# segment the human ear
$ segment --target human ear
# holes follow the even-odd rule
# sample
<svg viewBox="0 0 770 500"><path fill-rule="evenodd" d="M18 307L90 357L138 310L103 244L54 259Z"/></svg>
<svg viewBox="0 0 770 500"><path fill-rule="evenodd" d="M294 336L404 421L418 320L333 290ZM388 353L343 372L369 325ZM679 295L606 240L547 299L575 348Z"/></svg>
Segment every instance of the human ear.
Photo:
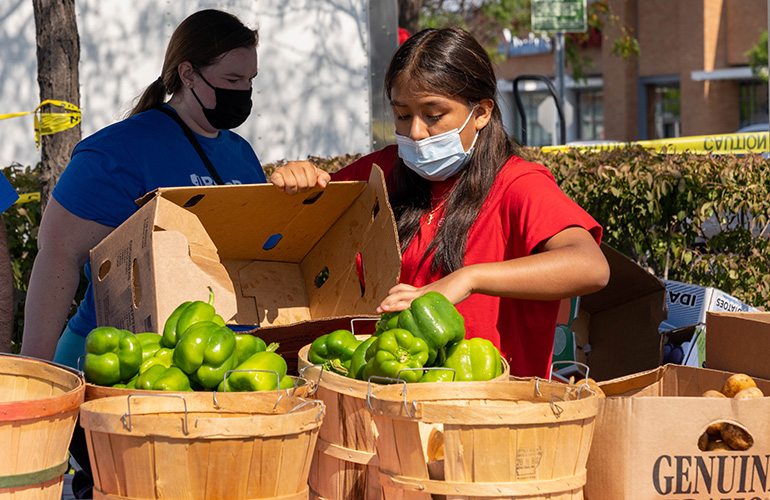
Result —
<svg viewBox="0 0 770 500"><path fill-rule="evenodd" d="M484 128L488 123L491 119L494 106L494 100L490 99L482 99L479 103L474 113L474 121L476 130L480 130Z"/></svg>
<svg viewBox="0 0 770 500"><path fill-rule="evenodd" d="M187 87L191 87L195 71L193 66L188 60L179 64L177 68L180 79L183 85Z"/></svg>

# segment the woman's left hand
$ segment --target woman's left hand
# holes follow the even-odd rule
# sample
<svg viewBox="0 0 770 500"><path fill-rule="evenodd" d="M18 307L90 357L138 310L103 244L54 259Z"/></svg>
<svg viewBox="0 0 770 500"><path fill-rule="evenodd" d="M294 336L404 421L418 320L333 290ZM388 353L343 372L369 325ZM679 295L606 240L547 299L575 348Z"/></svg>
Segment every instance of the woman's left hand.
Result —
<svg viewBox="0 0 770 500"><path fill-rule="evenodd" d="M449 301L456 305L469 297L471 293L470 285L465 278L463 268L439 280L419 288L408 284L402 283L397 285L389 290L389 295L381 303L377 309L377 313L381 314L385 312L395 312L405 310L410 306L412 301L430 291L438 292L445 296Z"/></svg>

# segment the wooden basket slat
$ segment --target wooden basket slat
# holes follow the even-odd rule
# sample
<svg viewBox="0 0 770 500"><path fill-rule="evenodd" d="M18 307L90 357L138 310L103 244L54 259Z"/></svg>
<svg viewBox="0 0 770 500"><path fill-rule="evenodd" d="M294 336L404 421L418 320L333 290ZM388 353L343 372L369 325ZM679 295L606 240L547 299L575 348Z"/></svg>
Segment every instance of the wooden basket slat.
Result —
<svg viewBox="0 0 770 500"><path fill-rule="evenodd" d="M154 486L154 476L152 472L155 468L151 442L142 436L125 436L121 440L111 435L113 459L119 466L117 471L122 485L125 485L125 496L132 498L151 498L155 495Z"/></svg>
<svg viewBox="0 0 770 500"><path fill-rule="evenodd" d="M187 450L167 440L156 440L154 442L154 468L153 472L156 491L159 498L189 499L189 492L194 490L201 491L191 484L184 484L179 481L170 480L162 471L177 469L188 472L187 477L193 482L201 480L201 476L206 476L200 472L199 464L202 462L191 461L189 456L195 456L202 449L208 448L207 443L199 442L194 443ZM207 457L209 452L205 451Z"/></svg>
<svg viewBox="0 0 770 500"><path fill-rule="evenodd" d="M189 499L193 498L192 491L206 491L208 482L216 479L216 472L209 467L205 469L205 473L201 472L201 464L209 462L211 442L203 440L193 440L189 444L185 458L187 463L186 469L187 473L187 480L189 484L189 490L184 498ZM183 453L183 450L178 450L177 453Z"/></svg>

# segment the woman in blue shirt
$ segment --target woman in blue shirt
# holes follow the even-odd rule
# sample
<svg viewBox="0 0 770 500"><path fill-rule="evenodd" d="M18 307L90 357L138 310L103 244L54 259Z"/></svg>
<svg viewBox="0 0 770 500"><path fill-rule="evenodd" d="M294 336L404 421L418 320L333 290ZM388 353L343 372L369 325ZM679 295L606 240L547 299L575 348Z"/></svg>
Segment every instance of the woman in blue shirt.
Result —
<svg viewBox="0 0 770 500"><path fill-rule="evenodd" d="M174 31L167 48L161 76L144 91L128 118L105 128L80 142L73 151L71 160L58 182L43 214L38 239L39 252L34 264L27 295L22 350L23 355L56 361L74 367L84 351L84 337L96 326L93 296L90 282L84 299L62 333L80 278L79 269L84 266L86 277L91 278L88 262L90 250L137 210L136 199L159 187L223 184L264 183L265 176L259 161L249 143L230 130L244 123L251 110L252 79L257 75L257 32L245 26L235 16L216 10L203 10L188 17Z"/></svg>

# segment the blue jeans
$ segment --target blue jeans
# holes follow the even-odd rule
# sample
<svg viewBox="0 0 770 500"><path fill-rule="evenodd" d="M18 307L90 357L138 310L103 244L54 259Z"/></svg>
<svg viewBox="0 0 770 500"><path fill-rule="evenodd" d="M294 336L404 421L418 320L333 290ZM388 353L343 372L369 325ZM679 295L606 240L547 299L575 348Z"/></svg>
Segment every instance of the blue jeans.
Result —
<svg viewBox="0 0 770 500"><path fill-rule="evenodd" d="M58 342L55 354L53 360L54 362L74 368L78 370L82 370L82 360L78 361L80 357L85 355L85 338L77 334L67 326L60 338Z"/></svg>

